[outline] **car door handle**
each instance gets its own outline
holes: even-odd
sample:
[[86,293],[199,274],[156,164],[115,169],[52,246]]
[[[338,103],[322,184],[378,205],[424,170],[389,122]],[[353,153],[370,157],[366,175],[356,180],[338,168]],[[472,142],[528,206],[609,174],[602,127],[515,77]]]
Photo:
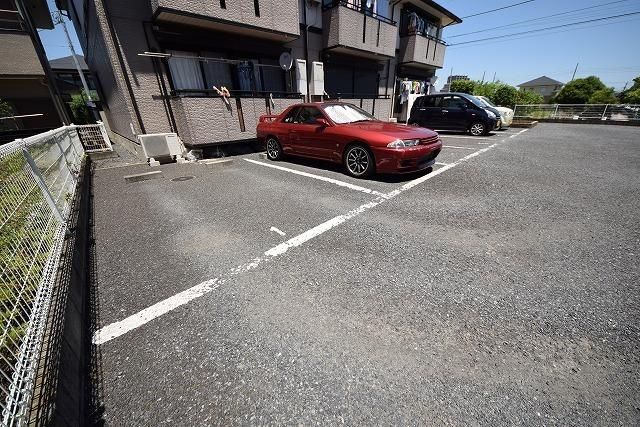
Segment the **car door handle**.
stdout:
[[447,113],[450,111],[446,110],[442,110],[443,113]]
[[426,111],[426,108],[420,108],[419,111]]

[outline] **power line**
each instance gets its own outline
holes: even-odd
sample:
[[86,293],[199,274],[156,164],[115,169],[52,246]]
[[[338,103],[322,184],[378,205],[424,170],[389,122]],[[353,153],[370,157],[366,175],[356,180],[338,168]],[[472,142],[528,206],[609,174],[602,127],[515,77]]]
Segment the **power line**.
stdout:
[[576,22],[567,24],[559,25],[521,32],[497,36],[490,37],[451,44],[448,46],[455,46],[478,42],[497,39],[501,39],[505,37],[515,36],[525,34],[534,33],[538,33],[542,31],[550,30],[560,28],[593,22],[601,21],[639,14],[640,14],[640,11],[616,15],[600,18]]
[[481,12],[474,14],[462,17],[462,19],[464,19],[477,16],[486,14],[505,9],[517,6],[522,4],[529,3],[534,1],[536,0],[528,0],[517,3],[499,8]]
[[[542,35],[533,33],[517,36],[510,38],[502,38],[497,40],[493,40],[475,43],[471,45],[453,46],[449,45],[448,49],[461,49],[480,46],[490,44],[502,43],[534,37],[537,37],[551,35],[568,32],[612,25],[616,25],[621,23],[634,21],[640,18],[640,16],[633,17],[615,22],[611,22],[597,23],[583,26],[579,28],[572,28],[550,31]],[[569,74],[572,71],[568,71]]]
[[447,38],[453,38],[487,31],[509,27],[529,22],[537,21],[539,20],[548,18],[586,10],[590,10],[610,5],[624,2],[628,2],[630,0],[618,0],[614,1],[600,5],[596,5],[553,14],[540,17],[536,18],[529,19],[495,27],[487,28],[470,32],[453,35]]

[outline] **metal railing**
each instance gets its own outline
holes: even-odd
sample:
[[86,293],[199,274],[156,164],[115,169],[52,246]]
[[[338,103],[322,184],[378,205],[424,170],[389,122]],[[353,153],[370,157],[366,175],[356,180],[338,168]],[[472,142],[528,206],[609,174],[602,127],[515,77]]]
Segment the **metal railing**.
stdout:
[[640,104],[537,104],[533,105],[516,105],[514,109],[514,118],[539,119],[559,119],[582,120],[598,120],[621,121],[636,121],[640,120]]
[[113,150],[104,125],[101,121],[96,124],[82,125],[72,125],[77,131],[83,146],[87,153],[98,152],[108,152]]
[[347,8],[371,17],[385,23],[396,26],[397,22],[393,20],[382,15],[377,14],[373,10],[368,8],[363,4],[358,4],[352,1],[344,0],[323,0],[322,9],[324,11],[334,8],[339,6]]
[[47,325],[47,320],[67,225],[85,152],[81,142],[89,127],[66,126],[28,138],[16,140],[0,147],[0,376],[0,426],[21,426],[27,424],[34,388],[37,382],[38,362]]

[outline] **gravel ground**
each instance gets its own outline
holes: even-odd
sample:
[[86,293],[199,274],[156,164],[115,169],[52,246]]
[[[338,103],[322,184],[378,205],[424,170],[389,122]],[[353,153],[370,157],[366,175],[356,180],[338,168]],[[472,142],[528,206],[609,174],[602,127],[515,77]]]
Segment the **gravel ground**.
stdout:
[[[445,136],[445,144],[470,148],[445,149],[438,160],[448,164],[484,147],[483,142],[504,142],[252,270],[232,277],[212,292],[100,346],[104,416],[107,425],[330,424],[640,425],[640,304],[638,254],[640,250],[640,129],[632,127],[543,124],[511,139],[518,129],[480,140]],[[243,263],[283,241],[371,200],[373,196],[327,183],[252,164],[238,157],[231,166],[163,165],[164,179],[125,184],[122,175],[149,170],[146,166],[97,170],[94,181],[98,291],[100,295],[100,325],[107,325]],[[389,178],[354,182],[335,170],[324,171],[322,164],[296,161],[279,165],[358,184],[385,193],[404,184]],[[288,233],[284,238],[268,230],[272,225]],[[195,176],[189,181],[171,182],[177,176]]]

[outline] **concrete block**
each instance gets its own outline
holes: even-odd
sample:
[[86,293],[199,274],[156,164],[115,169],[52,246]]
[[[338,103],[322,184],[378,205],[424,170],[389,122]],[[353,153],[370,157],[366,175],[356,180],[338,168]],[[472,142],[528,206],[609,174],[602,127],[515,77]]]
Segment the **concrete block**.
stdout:
[[161,171],[151,171],[153,172],[149,172],[124,176],[125,181],[128,182],[135,182],[154,179],[161,178],[163,177],[163,172]]

